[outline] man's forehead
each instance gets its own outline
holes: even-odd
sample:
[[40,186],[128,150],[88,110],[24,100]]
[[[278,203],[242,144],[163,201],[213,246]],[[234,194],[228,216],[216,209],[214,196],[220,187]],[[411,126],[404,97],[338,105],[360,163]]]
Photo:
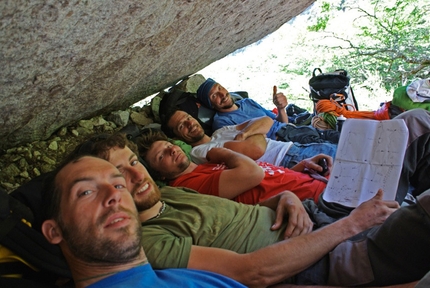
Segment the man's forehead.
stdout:
[[150,154],[159,153],[163,151],[168,147],[166,146],[174,145],[171,142],[163,140],[158,140],[154,142],[153,143],[151,146],[150,151],[151,149],[153,153]]
[[176,111],[174,115],[176,115],[176,118],[179,120],[183,120],[183,119],[188,117],[189,114],[188,113],[184,111],[183,111],[180,110]]
[[222,87],[221,86],[219,83],[215,83],[212,87],[209,92],[209,96],[213,94],[218,88],[218,87]]
[[95,157],[91,156],[85,156],[69,163],[62,168],[56,177],[58,182],[62,185],[69,186],[77,180],[92,172],[96,172],[102,169],[108,169],[117,170],[112,164],[107,161],[100,158]]
[[158,140],[154,142],[152,146],[152,148],[163,148],[169,144],[171,143],[168,141],[162,140]]
[[185,111],[178,110],[173,114],[168,123],[168,125],[172,128],[176,128],[177,124],[178,125],[188,117],[188,113],[184,112]]

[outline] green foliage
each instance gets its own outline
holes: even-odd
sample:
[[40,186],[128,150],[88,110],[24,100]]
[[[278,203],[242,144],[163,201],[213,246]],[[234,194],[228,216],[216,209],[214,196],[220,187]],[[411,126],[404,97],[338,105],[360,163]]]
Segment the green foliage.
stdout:
[[311,25],[307,27],[308,31],[311,31],[316,32],[325,30],[327,28],[327,24],[329,20],[330,16],[326,14],[330,11],[331,6],[330,3],[326,2],[322,2],[321,9],[321,16],[317,17],[317,22],[315,25]]
[[285,82],[286,83],[282,83],[278,85],[278,88],[281,89],[286,89],[291,86],[289,84]]
[[[429,5],[425,5],[419,0],[394,0],[342,1],[337,3],[333,0],[331,4],[324,1],[321,5],[321,11],[316,19],[316,24],[308,25],[308,30],[320,33],[321,39],[319,44],[314,45],[314,50],[324,52],[330,50],[333,54],[332,58],[327,60],[327,69],[345,68],[361,82],[365,81],[372,72],[380,76],[387,91],[409,82],[415,78],[425,78],[430,77],[430,26],[428,18],[429,10]],[[356,11],[353,23],[354,28],[347,31],[341,31],[331,28],[340,26],[336,24],[339,13]],[[303,71],[310,68],[302,66]]]

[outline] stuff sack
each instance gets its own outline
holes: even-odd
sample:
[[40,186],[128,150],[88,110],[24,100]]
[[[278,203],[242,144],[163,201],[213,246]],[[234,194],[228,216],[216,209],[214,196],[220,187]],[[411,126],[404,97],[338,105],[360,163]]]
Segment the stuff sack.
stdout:
[[[34,220],[34,214],[32,210],[2,189],[0,187],[0,287],[10,287],[10,285],[17,287],[53,287],[58,280],[65,281],[65,287],[73,287],[71,272],[59,247],[48,242],[40,232],[32,227]],[[40,191],[32,191],[31,192],[37,193]]]
[[[322,70],[319,68],[315,68],[312,73],[312,77],[309,81],[310,92],[309,97],[314,102],[314,106],[319,100],[328,100],[332,99],[341,105],[346,107],[346,109],[353,111],[358,111],[358,105],[350,85],[350,79],[347,74],[347,71],[342,69],[335,70],[334,72],[328,73],[322,73]],[[319,70],[319,74],[315,73]]]

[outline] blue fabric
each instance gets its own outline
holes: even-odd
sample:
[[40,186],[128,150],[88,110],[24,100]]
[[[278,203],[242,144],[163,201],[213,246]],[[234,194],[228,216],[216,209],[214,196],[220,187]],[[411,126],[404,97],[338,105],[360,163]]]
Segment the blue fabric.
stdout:
[[209,97],[209,93],[214,84],[216,84],[216,83],[213,79],[209,78],[206,81],[200,85],[197,91],[197,97],[202,104],[208,108],[212,108],[211,101],[210,103]]
[[313,143],[305,144],[293,143],[293,145],[289,148],[282,161],[281,166],[288,168],[290,168],[299,163],[302,159],[310,158],[318,154],[325,154],[330,156],[334,159],[336,154],[337,146],[336,144],[328,143]]
[[172,288],[176,287],[180,288],[187,287],[245,287],[242,284],[224,276],[209,272],[190,269],[173,269],[153,270],[150,264],[139,266],[120,272],[99,281],[87,287],[96,288],[117,287],[136,287],[167,287]]
[[214,131],[222,127],[230,125],[237,125],[254,118],[265,116],[267,116],[273,119],[274,123],[269,131],[266,136],[271,139],[276,140],[276,133],[280,128],[286,124],[276,120],[276,115],[272,112],[264,108],[256,102],[250,98],[246,98],[236,102],[238,109],[234,111],[230,112],[218,112],[215,114],[212,129]]

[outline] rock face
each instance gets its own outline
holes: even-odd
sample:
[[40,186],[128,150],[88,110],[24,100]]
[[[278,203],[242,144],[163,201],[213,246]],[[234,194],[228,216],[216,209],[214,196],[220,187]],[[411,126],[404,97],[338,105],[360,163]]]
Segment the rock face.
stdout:
[[185,76],[192,74],[237,49],[252,43],[271,33],[312,4],[315,0],[273,0],[269,1],[253,0],[228,1],[214,0],[168,0],[148,1],[127,0],[79,1],[16,0],[0,2],[1,23],[0,36],[0,88],[0,148],[5,149],[33,141],[46,139],[62,127],[80,120],[123,109],[140,100],[172,85]]

